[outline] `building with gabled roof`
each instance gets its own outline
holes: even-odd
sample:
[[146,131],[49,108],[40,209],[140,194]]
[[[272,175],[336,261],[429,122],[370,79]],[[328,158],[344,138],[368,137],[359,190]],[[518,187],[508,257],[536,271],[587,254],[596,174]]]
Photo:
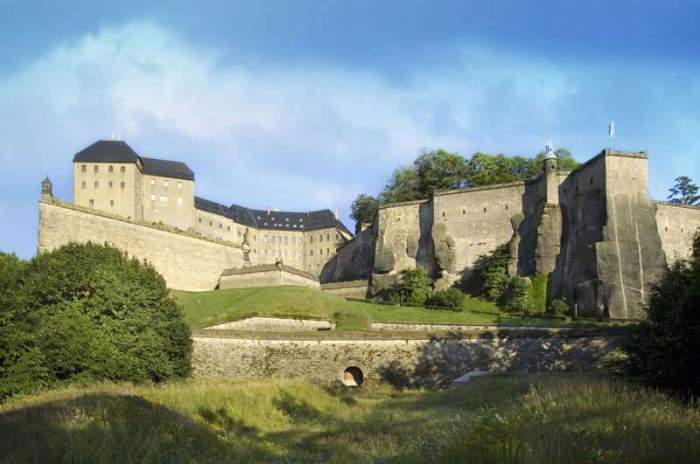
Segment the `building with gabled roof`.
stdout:
[[75,154],[73,161],[74,166],[73,201],[75,205],[109,213],[130,221],[162,224],[219,241],[241,245],[248,233],[249,265],[273,264],[280,261],[288,265],[318,276],[326,262],[334,256],[337,249],[351,238],[352,234],[333,212],[326,210],[302,212],[251,209],[237,204],[225,205],[195,195],[195,173],[183,162],[146,157],[137,153],[124,141],[100,140]]

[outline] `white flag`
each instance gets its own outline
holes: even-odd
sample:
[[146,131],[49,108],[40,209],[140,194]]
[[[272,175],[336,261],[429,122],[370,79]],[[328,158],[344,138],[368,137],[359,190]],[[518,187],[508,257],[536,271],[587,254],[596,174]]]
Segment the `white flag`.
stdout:
[[615,125],[614,121],[610,121],[609,126],[609,138],[614,141],[615,137]]

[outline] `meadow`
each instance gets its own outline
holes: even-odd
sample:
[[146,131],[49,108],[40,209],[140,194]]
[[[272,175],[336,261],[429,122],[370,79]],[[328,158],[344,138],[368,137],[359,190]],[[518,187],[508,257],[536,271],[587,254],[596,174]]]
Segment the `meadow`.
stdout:
[[438,324],[462,324],[518,326],[579,326],[598,325],[592,321],[570,321],[563,319],[548,319],[507,314],[499,309],[493,302],[467,296],[459,311],[379,304],[365,301],[347,300],[310,288],[283,286],[219,290],[200,292],[171,291],[173,295],[182,308],[187,322],[192,328],[196,329],[215,324],[259,315],[270,316],[324,319],[336,322],[338,330],[367,330],[370,322],[404,322]]
[[374,462],[393,463],[623,463],[696,462],[700,452],[700,412],[659,393],[602,374],[546,373],[529,375],[496,375],[478,378],[463,386],[439,390],[396,390],[382,384],[357,388],[324,387],[299,379],[271,379],[263,381],[198,380],[155,386],[138,386],[110,384],[56,390],[13,400],[0,407],[0,463],[50,462],[199,463],[241,462],[260,463],[304,463],[315,462],[364,463]]

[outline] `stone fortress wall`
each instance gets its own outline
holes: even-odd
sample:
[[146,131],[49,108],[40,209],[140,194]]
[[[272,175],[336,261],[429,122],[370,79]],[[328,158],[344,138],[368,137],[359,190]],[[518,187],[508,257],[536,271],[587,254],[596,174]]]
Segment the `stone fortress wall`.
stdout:
[[213,241],[179,232],[163,230],[153,226],[131,222],[118,217],[104,214],[97,214],[90,210],[59,202],[49,196],[44,195],[39,205],[39,253],[49,251],[71,242],[92,242],[98,244],[109,244],[127,252],[129,256],[146,261],[153,265],[164,278],[169,288],[195,291],[210,290],[217,286],[221,274],[226,269],[243,266],[243,251],[239,246]]
[[542,175],[531,181],[435,193],[431,199],[381,206],[367,235],[357,237],[338,251],[338,255],[321,274],[322,283],[369,278],[369,295],[378,294],[396,281],[401,270],[421,266],[434,278],[436,289],[445,288],[470,275],[477,258],[491,253],[500,246],[507,246],[511,256],[510,275],[549,274],[549,297],[565,298],[583,314],[600,315],[623,319],[642,317],[642,308],[653,285],[660,277],[667,263],[690,254],[693,234],[700,228],[700,208],[654,202],[648,198],[648,158],[645,153],[620,152],[605,150],[571,172],[558,172],[554,155],[545,160]]

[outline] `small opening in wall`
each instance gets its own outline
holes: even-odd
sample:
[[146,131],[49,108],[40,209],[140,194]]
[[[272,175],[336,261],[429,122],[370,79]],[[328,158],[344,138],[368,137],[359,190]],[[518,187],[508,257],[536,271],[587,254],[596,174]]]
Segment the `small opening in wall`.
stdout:
[[505,210],[508,210],[509,209],[508,205],[505,205]]
[[442,217],[445,217],[446,214],[443,210],[442,215]]
[[665,232],[668,232],[668,227],[665,227]]
[[466,215],[466,210],[464,210],[462,211],[463,215]]
[[343,374],[343,385],[348,386],[355,387],[363,384],[363,373],[361,369],[355,366],[350,367],[346,368]]
[[593,185],[594,181],[594,180],[591,176],[590,181],[590,185]]
[[484,214],[485,213],[487,212],[487,208],[485,206],[483,209]]

